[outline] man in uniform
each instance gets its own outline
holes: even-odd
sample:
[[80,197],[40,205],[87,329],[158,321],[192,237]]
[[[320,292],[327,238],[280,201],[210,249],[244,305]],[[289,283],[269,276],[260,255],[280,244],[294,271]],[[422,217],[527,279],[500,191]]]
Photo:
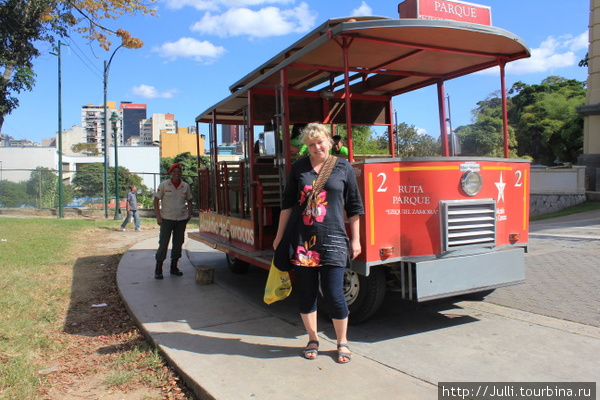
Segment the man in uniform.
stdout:
[[182,172],[180,163],[175,163],[167,170],[171,178],[162,182],[161,183],[154,198],[154,209],[158,225],[160,226],[159,245],[155,255],[156,264],[155,271],[155,279],[163,279],[162,267],[167,254],[168,244],[172,234],[173,235],[171,253],[170,275],[181,276],[182,272],[178,269],[177,264],[182,252],[182,246],[184,241],[186,224],[191,219],[193,210],[192,197],[190,186],[187,182],[181,180]]

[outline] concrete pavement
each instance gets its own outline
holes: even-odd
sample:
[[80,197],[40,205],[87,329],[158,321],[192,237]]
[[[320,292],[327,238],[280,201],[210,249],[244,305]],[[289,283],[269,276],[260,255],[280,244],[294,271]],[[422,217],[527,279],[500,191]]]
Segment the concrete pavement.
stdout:
[[[319,359],[311,361],[300,358],[300,351],[306,342],[293,295],[287,300],[268,306],[262,302],[262,292],[267,272],[254,267],[246,275],[234,275],[227,269],[223,254],[192,240],[186,241],[187,255],[180,261],[183,277],[170,276],[167,272],[163,281],[153,279],[154,252],[158,241],[154,238],[137,243],[122,258],[118,268],[117,281],[121,295],[132,316],[147,336],[152,339],[200,399],[329,399],[337,396],[347,399],[389,398],[416,399],[436,399],[438,381],[600,381],[597,358],[600,353],[600,328],[482,302],[439,303],[406,306],[392,296],[372,320],[350,328],[349,337],[354,356],[351,363],[342,366],[335,363],[335,339],[331,324],[325,320],[319,320],[321,342]],[[215,284],[196,285],[193,264],[215,265]]]

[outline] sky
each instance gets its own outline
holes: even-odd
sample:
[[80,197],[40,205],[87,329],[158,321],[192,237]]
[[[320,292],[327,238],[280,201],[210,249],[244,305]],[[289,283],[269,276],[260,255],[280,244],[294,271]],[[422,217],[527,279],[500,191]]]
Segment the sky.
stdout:
[[[144,16],[124,17],[104,23],[111,29],[125,29],[145,43],[141,49],[120,49],[115,52],[109,69],[108,100],[147,104],[148,118],[153,113],[173,113],[180,127],[195,126],[195,117],[228,95],[229,86],[330,18],[369,15],[398,18],[397,6],[400,1],[363,0],[160,0],[156,5],[158,17]],[[577,66],[588,50],[589,0],[474,0],[471,2],[491,7],[493,26],[507,30],[523,39],[531,50],[532,57],[508,64],[506,73],[507,87],[518,81],[528,84],[537,84],[550,75],[583,81],[587,80],[587,68]],[[62,92],[62,128],[66,129],[81,124],[81,107],[88,104],[99,105],[103,103],[103,62],[109,59],[121,39],[115,38],[113,48],[108,52],[84,40],[74,32],[61,48]],[[42,55],[34,61],[34,71],[37,75],[33,91],[19,95],[20,107],[5,118],[2,132],[17,139],[28,139],[36,142],[55,136],[58,129],[58,59],[47,45],[41,44]],[[450,99],[450,115],[453,128],[471,123],[471,111],[482,101],[500,89],[499,74],[489,70],[446,82],[445,89]],[[431,86],[393,99],[398,121],[417,127],[420,132],[437,138],[439,134],[436,86]],[[206,134],[207,126],[200,125],[201,133]]]

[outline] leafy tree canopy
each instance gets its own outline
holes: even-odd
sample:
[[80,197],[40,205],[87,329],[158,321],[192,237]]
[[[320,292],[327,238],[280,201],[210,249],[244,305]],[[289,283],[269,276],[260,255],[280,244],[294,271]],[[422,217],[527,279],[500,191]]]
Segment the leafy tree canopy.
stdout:
[[18,183],[6,180],[2,180],[0,183],[0,206],[5,207],[12,207],[10,208],[18,207],[24,204],[34,204],[35,202],[27,192],[27,182],[18,182]]
[[[549,76],[537,85],[529,85],[522,82],[516,82],[509,91],[508,107],[509,125],[509,144],[511,156],[528,157],[539,163],[546,165],[567,162],[576,162],[578,155],[582,153],[583,137],[583,117],[576,111],[577,107],[585,104],[586,83],[555,76]],[[459,127],[455,131],[460,138],[463,155],[470,155],[498,157],[503,156],[503,131],[501,98],[499,93],[494,93],[485,100],[477,103],[477,107],[473,112],[473,124]]]
[[23,91],[32,91],[35,81],[35,75],[32,61],[41,54],[38,47],[47,44],[57,47],[57,39],[67,37],[73,31],[92,41],[96,41],[101,47],[108,51],[113,43],[108,38],[113,35],[120,38],[122,47],[139,48],[144,44],[141,40],[132,36],[128,31],[121,29],[114,31],[100,24],[105,20],[116,19],[123,15],[150,14],[154,15],[155,11],[151,6],[158,0],[108,0],[100,2],[93,0],[0,0],[0,132],[5,117],[18,107],[19,102],[16,96]]
[[84,155],[94,156],[95,155],[99,155],[100,153],[95,143],[79,143],[78,144],[74,144],[71,148],[71,150],[75,153],[80,153]]
[[[361,154],[365,155],[374,154],[384,154],[388,153],[387,135],[384,143],[374,136],[374,133],[370,126],[356,125],[352,125],[352,143],[354,154]],[[343,137],[347,144],[347,130],[345,124],[337,125],[337,134]]]
[[[491,157],[504,157],[504,135],[502,115],[502,100],[499,92],[495,92],[486,99],[477,103],[477,108],[472,111],[473,119],[473,124],[459,127],[455,130],[456,135],[460,138],[461,155],[467,155]],[[516,144],[514,130],[509,127],[509,145],[512,149]],[[516,152],[511,149],[511,156],[516,157]]]
[[508,93],[512,94],[509,110],[509,122],[515,129],[519,155],[529,155],[537,162],[546,165],[552,165],[556,163],[569,162],[574,163],[582,152],[583,146],[583,116],[577,112],[576,108],[585,104],[586,88],[585,82],[550,76],[537,85],[528,85],[521,82],[516,82]]
[[420,134],[415,126],[404,123],[400,123],[396,128],[398,142],[397,145],[398,157],[416,157],[441,156],[441,144],[432,137],[425,134]]
[[[72,184],[75,190],[76,195],[82,197],[102,197],[104,194],[104,167],[103,163],[90,163],[81,166],[72,180]],[[134,185],[139,188],[141,192],[148,190],[142,183],[142,178],[136,174],[132,174],[127,168],[119,166],[119,188],[120,196],[125,197],[129,189],[129,185]],[[108,167],[108,192],[110,196],[115,196],[115,167]]]
[[[30,173],[30,178],[26,183],[26,192],[31,200],[32,199],[37,208],[50,208],[57,207],[59,203],[58,175],[53,171],[45,167],[38,167]],[[71,201],[73,193],[72,188],[68,185],[63,185],[63,204],[67,204]]]

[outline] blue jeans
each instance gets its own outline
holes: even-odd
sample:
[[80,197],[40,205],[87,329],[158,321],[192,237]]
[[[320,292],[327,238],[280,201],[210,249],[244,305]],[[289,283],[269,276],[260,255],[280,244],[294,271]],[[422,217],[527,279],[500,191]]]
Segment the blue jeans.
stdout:
[[178,260],[182,254],[182,246],[184,242],[186,225],[189,220],[179,220],[181,221],[163,219],[160,227],[159,240],[159,247],[156,252],[155,259],[157,262],[161,262],[166,259],[169,241],[171,237],[171,233],[173,235],[171,253],[171,260]]
[[296,266],[294,269],[297,279],[297,283],[295,289],[298,293],[300,314],[306,314],[311,313],[317,310],[317,302],[319,287],[319,277],[324,299],[328,307],[331,319],[345,319],[348,315],[348,308],[343,289],[344,274],[345,268],[341,267],[322,266],[320,267],[302,267]]
[[123,230],[132,219],[135,221],[135,227],[136,229],[140,229],[141,223],[140,219],[139,212],[138,210],[132,210],[128,212],[127,211],[127,215],[122,224],[121,227]]

